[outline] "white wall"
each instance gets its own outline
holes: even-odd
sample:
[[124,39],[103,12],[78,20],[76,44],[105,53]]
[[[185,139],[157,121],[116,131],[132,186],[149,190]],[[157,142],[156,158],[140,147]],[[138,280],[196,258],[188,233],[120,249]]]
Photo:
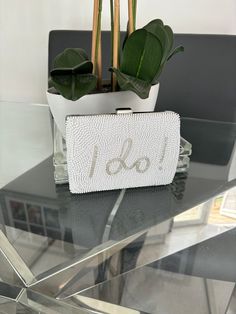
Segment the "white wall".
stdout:
[[[45,92],[47,85],[47,48],[48,34],[51,29],[91,29],[93,0],[0,0],[0,100],[25,102],[45,102]],[[205,33],[236,34],[236,0],[138,0],[138,26],[141,26],[150,20],[159,17],[163,19],[165,23],[170,24],[175,32],[190,33]],[[109,29],[109,0],[104,0],[103,29]],[[121,0],[122,8],[121,19],[121,23],[123,30],[125,28],[127,16],[125,9],[128,0]]]

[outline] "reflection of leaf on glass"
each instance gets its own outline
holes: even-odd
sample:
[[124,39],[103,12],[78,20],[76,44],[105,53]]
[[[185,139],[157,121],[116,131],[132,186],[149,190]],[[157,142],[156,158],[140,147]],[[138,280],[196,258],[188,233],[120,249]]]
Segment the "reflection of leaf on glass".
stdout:
[[22,220],[26,221],[26,215],[24,205],[24,203],[17,201],[15,201],[11,200],[10,202],[10,206],[13,218],[18,220]]
[[44,208],[44,210],[46,226],[59,229],[60,227],[59,219],[59,215],[58,210],[50,208]]

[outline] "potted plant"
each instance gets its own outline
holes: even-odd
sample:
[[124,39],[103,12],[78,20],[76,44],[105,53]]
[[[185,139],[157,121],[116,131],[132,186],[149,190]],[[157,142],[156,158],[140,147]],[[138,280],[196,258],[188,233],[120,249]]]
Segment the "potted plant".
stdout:
[[[166,63],[173,55],[183,50],[182,46],[173,49],[174,36],[171,28],[158,19],[152,21],[139,30],[135,28],[136,22],[137,0],[128,0],[128,15],[129,17],[126,37],[123,44],[120,41],[120,0],[110,0],[111,22],[112,53],[111,58],[111,80],[107,83],[102,80],[101,26],[102,4],[102,0],[94,0],[92,43],[91,61],[86,53],[83,49],[77,48],[68,48],[61,53],[55,58],[53,68],[50,74],[49,89],[47,93],[47,97],[50,108],[57,127],[64,138],[65,136],[65,120],[67,115],[86,114],[114,113],[117,108],[130,108],[135,112],[153,111],[155,107],[159,89],[159,78]],[[58,141],[53,151],[63,151],[65,144],[60,143],[58,148]],[[65,157],[60,156],[61,160],[66,163]]]
[[119,26],[120,5],[119,0],[110,0],[111,18],[112,53],[111,60],[111,79],[110,84],[103,84],[102,77],[101,42],[101,28],[102,0],[94,0],[94,6],[91,61],[84,49],[72,48],[67,49],[57,56],[54,61],[54,66],[51,72],[50,83],[51,88],[47,93],[47,97],[50,108],[56,123],[63,136],[65,135],[65,116],[73,114],[85,114],[114,113],[117,107],[128,107],[135,111],[154,111],[159,89],[159,84],[158,79],[167,61],[176,53],[183,50],[182,46],[178,47],[172,51],[173,43],[173,33],[171,28],[163,23],[160,19],[153,20],[142,28],[135,31],[137,0],[128,0],[128,6],[129,18],[126,38],[121,49],[120,38],[120,24]]

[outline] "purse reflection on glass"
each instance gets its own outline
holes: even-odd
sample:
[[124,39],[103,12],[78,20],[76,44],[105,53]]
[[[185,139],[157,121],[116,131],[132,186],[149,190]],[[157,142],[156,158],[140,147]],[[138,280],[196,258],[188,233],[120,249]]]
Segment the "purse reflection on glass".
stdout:
[[75,116],[68,116],[66,120],[66,132],[67,154],[68,171],[70,191],[73,193],[81,193],[146,186],[166,185],[172,183],[176,170],[179,156],[180,140],[180,119],[178,114],[170,111],[163,112],[133,113],[126,110],[118,110],[116,114],[87,115]]

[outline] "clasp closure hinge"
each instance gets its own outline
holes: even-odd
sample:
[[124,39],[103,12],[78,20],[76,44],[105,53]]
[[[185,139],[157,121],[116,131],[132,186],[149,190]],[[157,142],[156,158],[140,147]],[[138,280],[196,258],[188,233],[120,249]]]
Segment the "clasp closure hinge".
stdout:
[[133,112],[131,108],[117,108],[116,111],[117,116],[119,114],[132,114]]

